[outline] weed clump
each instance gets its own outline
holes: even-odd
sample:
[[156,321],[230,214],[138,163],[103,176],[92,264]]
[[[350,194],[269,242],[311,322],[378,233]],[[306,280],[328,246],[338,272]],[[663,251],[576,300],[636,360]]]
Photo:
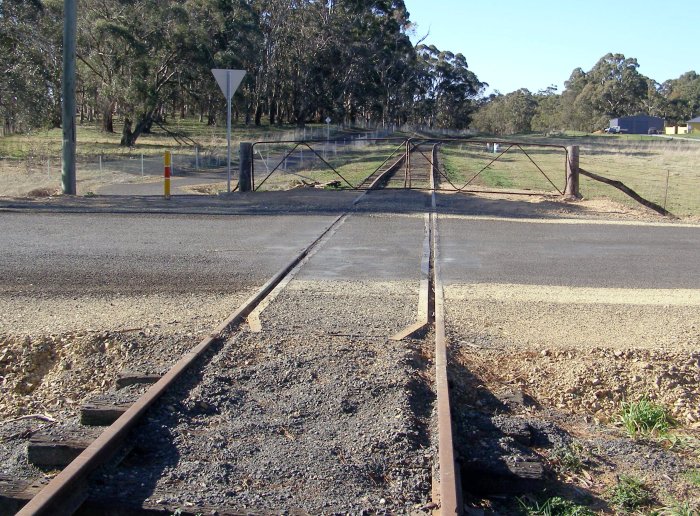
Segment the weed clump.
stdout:
[[586,507],[560,497],[552,497],[541,503],[536,501],[528,503],[522,499],[518,499],[521,507],[524,513],[529,516],[595,516],[595,513]]
[[622,424],[630,437],[635,438],[639,436],[660,435],[666,434],[675,424],[665,407],[652,401],[645,397],[636,402],[622,402],[621,412],[619,417]]
[[696,486],[700,487],[700,469],[694,469],[687,471],[685,475],[688,481],[692,484]]
[[653,495],[642,481],[631,476],[621,475],[616,486],[611,491],[611,495],[610,499],[611,503],[623,511],[628,511],[635,510],[641,507],[649,505],[653,500]]
[[555,447],[552,451],[549,457],[549,461],[553,466],[557,473],[562,474],[572,473],[577,474],[583,470],[589,461],[586,451],[580,443],[575,441],[568,445]]

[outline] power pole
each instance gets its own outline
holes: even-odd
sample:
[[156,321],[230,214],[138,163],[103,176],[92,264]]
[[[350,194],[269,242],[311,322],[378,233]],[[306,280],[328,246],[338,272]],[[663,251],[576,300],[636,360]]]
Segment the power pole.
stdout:
[[76,124],[75,113],[76,109],[75,90],[77,11],[77,0],[64,0],[63,62],[62,99],[62,131],[63,135],[62,150],[62,188],[65,195],[76,195]]

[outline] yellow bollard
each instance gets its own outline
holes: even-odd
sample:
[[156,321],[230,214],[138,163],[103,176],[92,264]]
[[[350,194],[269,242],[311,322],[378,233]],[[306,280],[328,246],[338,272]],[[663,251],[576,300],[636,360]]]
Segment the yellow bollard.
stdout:
[[164,157],[164,196],[166,200],[170,199],[171,173],[171,155],[170,151],[166,151]]

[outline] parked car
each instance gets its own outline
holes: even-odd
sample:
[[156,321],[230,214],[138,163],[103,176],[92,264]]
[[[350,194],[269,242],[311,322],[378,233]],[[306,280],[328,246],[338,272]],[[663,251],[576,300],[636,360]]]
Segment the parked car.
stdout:
[[617,134],[621,132],[621,128],[618,126],[611,126],[604,129],[604,132],[613,134]]

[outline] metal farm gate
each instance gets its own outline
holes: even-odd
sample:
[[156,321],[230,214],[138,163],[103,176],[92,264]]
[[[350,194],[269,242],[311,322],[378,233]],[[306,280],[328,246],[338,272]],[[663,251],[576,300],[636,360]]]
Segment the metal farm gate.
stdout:
[[379,188],[430,189],[457,192],[507,193],[524,195],[545,194],[564,195],[569,189],[567,183],[567,165],[578,156],[571,156],[571,148],[559,145],[478,139],[388,138],[346,138],[331,140],[256,142],[250,146],[248,161],[242,158],[242,163],[250,162],[250,189],[256,191],[263,190],[281,190],[299,187],[312,187],[362,190]]

